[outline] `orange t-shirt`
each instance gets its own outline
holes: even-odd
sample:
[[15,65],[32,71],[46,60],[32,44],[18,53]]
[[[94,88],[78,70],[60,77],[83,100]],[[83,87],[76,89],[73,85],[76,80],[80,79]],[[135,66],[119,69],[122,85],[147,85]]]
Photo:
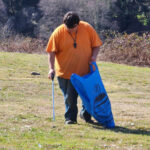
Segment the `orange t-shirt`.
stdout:
[[[74,47],[74,43],[73,39],[69,33],[65,25],[63,24],[56,28],[52,34],[49,40],[46,50],[48,52],[55,52],[55,63],[56,75],[63,78],[68,79],[69,79],[73,72],[81,76],[82,76],[88,73],[89,71],[89,62],[92,55],[92,48],[97,47],[102,45],[102,43],[98,35],[92,26],[86,22],[82,21],[80,21],[78,27],[76,38],[77,47],[75,49]],[[72,36],[75,38],[75,32]]]

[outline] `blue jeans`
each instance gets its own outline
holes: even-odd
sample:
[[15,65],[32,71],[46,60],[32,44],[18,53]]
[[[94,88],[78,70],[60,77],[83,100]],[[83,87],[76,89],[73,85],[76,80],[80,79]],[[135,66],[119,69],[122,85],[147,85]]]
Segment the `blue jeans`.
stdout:
[[[77,117],[78,111],[77,102],[78,94],[72,84],[70,80],[69,79],[65,79],[60,77],[58,77],[58,80],[59,86],[63,93],[65,102],[65,120],[68,120],[77,121]],[[85,120],[90,118],[91,120],[91,117],[87,112],[82,104],[82,109],[80,114],[87,114],[89,115],[85,115],[86,119],[85,117]]]

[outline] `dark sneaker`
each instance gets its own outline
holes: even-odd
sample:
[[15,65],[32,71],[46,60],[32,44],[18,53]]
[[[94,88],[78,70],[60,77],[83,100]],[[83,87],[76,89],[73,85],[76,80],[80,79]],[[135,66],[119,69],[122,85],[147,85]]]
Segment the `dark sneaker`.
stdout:
[[91,119],[91,115],[86,111],[83,113],[84,112],[80,112],[80,118],[84,120],[85,122],[90,123],[91,123],[91,124],[95,122]]
[[94,121],[91,119],[86,121],[85,119],[86,122],[90,124],[94,124]]
[[77,122],[75,121],[70,120],[66,120],[65,123],[66,124],[77,124]]

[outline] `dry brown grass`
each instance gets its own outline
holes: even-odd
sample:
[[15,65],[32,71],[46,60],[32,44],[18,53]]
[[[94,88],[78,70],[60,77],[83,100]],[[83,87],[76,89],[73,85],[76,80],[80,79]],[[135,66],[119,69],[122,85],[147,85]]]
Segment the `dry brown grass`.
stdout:
[[101,50],[99,54],[98,59],[104,61],[111,61],[111,62],[127,64],[132,65],[146,66],[150,66],[150,33],[143,33],[143,34],[139,36],[138,34],[134,33],[133,33],[129,35],[128,34],[120,35],[118,34],[114,39],[110,38],[109,37],[101,48]]
[[19,36],[18,35],[16,36],[4,39],[0,41],[0,51],[11,52],[16,52],[31,53],[44,53],[45,47],[44,42],[43,40],[29,37]]

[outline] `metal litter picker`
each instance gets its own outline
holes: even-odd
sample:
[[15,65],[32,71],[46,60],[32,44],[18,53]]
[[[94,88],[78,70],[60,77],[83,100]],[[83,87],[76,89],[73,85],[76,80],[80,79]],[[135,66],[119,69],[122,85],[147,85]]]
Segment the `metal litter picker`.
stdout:
[[54,100],[54,75],[53,73],[51,77],[52,79],[52,97],[53,109],[53,121],[55,121],[55,113]]

